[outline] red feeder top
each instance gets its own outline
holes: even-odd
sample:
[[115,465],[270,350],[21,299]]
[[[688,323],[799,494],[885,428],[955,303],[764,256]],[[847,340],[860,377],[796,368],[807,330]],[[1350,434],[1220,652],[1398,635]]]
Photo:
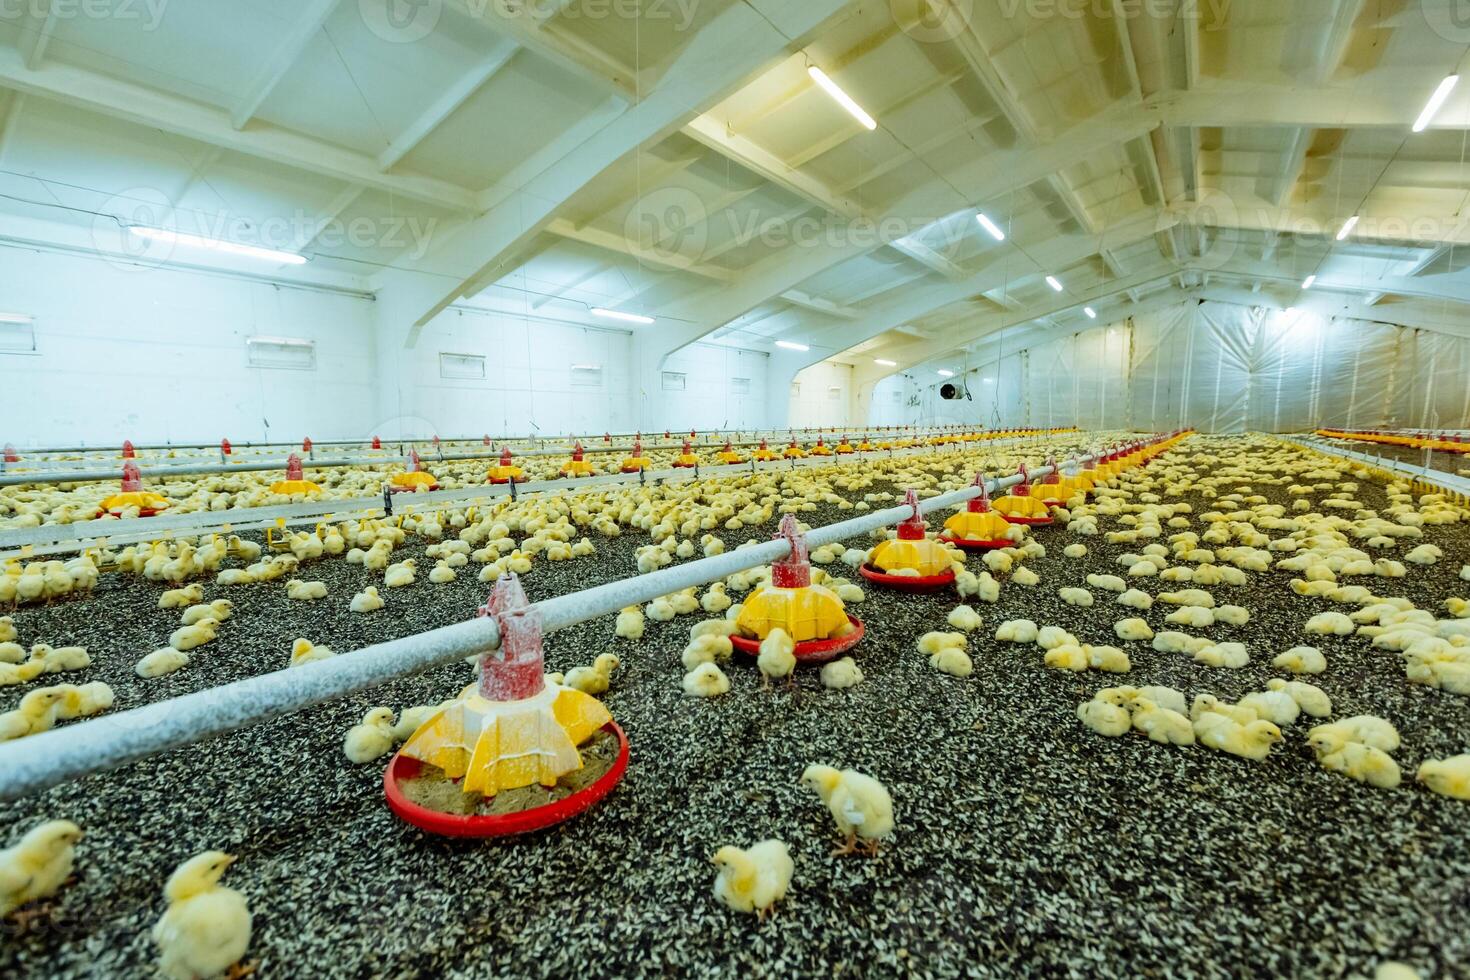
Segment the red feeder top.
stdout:
[[824,446],[824,442],[823,438],[820,434],[816,444],[819,448],[820,447]]
[[604,440],[605,443],[611,443],[611,438],[610,433],[606,432],[605,431]]
[[16,449],[13,444],[7,443],[4,447],[4,462],[19,462],[20,458]]
[[1018,472],[1021,477],[1021,482],[1013,488],[1011,492],[1013,496],[1020,497],[1025,497],[1030,495],[1031,487],[1028,474],[1023,460],[1018,467]]
[[971,513],[985,513],[991,510],[988,488],[983,472],[977,472],[973,485],[980,488],[980,495],[968,501],[967,510]]
[[730,440],[727,439],[722,451],[724,453],[729,453],[733,452],[732,444]]
[[489,446],[491,445],[491,440],[487,433],[482,436],[482,445]]
[[121,454],[123,459],[134,459],[136,455],[133,445],[130,440],[125,440],[122,446]]
[[437,434],[432,437],[432,445],[438,448],[440,445],[440,439]]
[[772,573],[771,582],[773,587],[791,589],[810,587],[811,581],[811,569],[808,556],[808,549],[805,537],[799,530],[794,515],[786,514],[781,521],[775,539],[785,538],[791,546],[789,555],[772,563]]
[[768,445],[767,440],[763,438],[760,443],[759,448],[762,450],[768,450]]
[[512,453],[508,446],[504,446],[500,454],[499,463],[500,467],[511,467]]
[[371,449],[382,449],[382,443],[380,437],[375,435],[372,439],[371,444]]
[[310,453],[313,447],[312,441],[309,437],[303,438],[302,447],[302,451]]
[[641,441],[641,436],[635,440],[632,454],[633,458],[641,458],[643,455],[643,449]]
[[669,430],[666,430],[664,436],[665,439],[671,439],[671,434]]
[[789,448],[796,448],[796,441],[794,437],[789,441]]
[[572,457],[573,461],[582,462],[584,459],[584,449],[581,442],[577,441],[574,446]]
[[224,438],[221,440],[220,447],[223,455],[230,455],[232,452],[232,447],[228,438]]
[[142,491],[142,479],[140,470],[136,463],[131,462],[124,464],[121,487],[122,493],[133,493]]
[[927,525],[919,509],[918,495],[916,489],[908,489],[905,496],[905,505],[912,508],[912,516],[899,522],[897,526],[897,536],[899,540],[921,540],[925,538],[927,530]]
[[686,439],[682,441],[682,454],[687,456],[692,454],[692,450],[690,440]]
[[1052,468],[1052,472],[1047,475],[1043,480],[1043,485],[1056,485],[1060,483],[1061,473],[1054,456],[1047,458],[1046,465]]
[[297,453],[293,452],[288,457],[286,472],[288,481],[300,481],[304,480],[303,470],[301,458]]
[[420,458],[415,449],[410,448],[410,472],[419,472],[421,468]]
[[531,606],[515,572],[509,572],[500,576],[485,605],[478,610],[477,616],[494,616],[499,626],[500,640],[498,649],[481,652],[479,694],[489,701],[504,702],[523,700],[539,694],[545,687],[541,620],[539,612]]
[[690,440],[696,438],[696,430],[690,430],[689,435]]

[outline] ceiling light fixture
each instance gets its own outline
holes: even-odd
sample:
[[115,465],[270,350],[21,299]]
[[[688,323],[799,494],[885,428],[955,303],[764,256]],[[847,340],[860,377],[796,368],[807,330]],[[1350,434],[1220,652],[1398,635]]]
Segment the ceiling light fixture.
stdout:
[[876,129],[876,121],[824,72],[816,66],[808,66],[808,74],[824,91],[867,129],[871,131]]
[[954,372],[946,369],[938,369],[937,373],[939,376],[947,378],[953,376]]
[[305,256],[290,252],[192,235],[167,229],[133,225],[126,228],[132,235],[146,240],[163,242],[188,247],[204,249],[245,257],[275,262],[281,264],[301,265],[309,261]]
[[1064,288],[1057,278],[1051,275],[1047,275],[1045,278],[1046,283],[1056,292],[1061,292]]
[[1301,284],[1301,288],[1304,290],[1310,289],[1313,285],[1316,278],[1316,274],[1311,274],[1306,277]]
[[889,367],[897,366],[896,361],[880,358],[875,358],[874,363],[878,365]]
[[1335,236],[1337,241],[1341,241],[1350,233],[1357,223],[1359,219],[1359,215],[1353,215],[1345,221]]
[[1417,133],[1423,131],[1429,124],[1455,86],[1458,80],[1458,74],[1452,74],[1442,79],[1436,88],[1413,124],[1412,131]]
[[1095,319],[1097,315],[1095,310],[1089,306],[1084,306],[1083,311],[1089,319]]
[[20,325],[32,323],[34,319],[32,316],[24,314],[6,313],[0,313],[0,323],[9,324],[18,324]]
[[646,325],[655,323],[655,318],[645,315],[620,311],[597,307],[589,309],[593,315],[609,319]]
[[776,340],[775,346],[790,350],[804,352],[809,351],[809,346],[795,342],[783,340]]
[[1002,230],[988,217],[982,212],[977,212],[976,218],[980,225],[997,241],[1004,241],[1006,236]]

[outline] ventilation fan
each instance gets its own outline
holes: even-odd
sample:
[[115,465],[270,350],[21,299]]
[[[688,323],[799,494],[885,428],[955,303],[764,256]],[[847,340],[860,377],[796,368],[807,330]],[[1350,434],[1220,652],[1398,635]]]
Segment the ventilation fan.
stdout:
[[968,399],[970,396],[965,386],[951,382],[946,382],[940,386],[939,391],[940,397],[945,400],[957,400]]

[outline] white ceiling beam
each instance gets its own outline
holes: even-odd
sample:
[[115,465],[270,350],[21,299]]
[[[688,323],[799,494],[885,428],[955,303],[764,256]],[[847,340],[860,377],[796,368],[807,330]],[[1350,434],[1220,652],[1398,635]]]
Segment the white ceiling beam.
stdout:
[[58,27],[58,9],[56,0],[37,0],[36,4],[32,5],[32,15],[38,19],[29,26],[22,28],[18,42],[25,66],[32,71],[38,69],[43,62],[46,50]]
[[1422,257],[1417,260],[1402,274],[1406,277],[1415,277],[1420,275],[1448,252],[1451,247],[1447,244],[1441,244],[1429,250]]
[[684,134],[745,169],[793,194],[820,206],[833,213],[847,217],[856,217],[862,214],[861,207],[853,200],[829,188],[820,181],[800,171],[746,137],[730,132],[722,122],[703,114],[682,128]]
[[[1233,127],[1390,128],[1404,130],[1422,104],[1422,96],[1410,106],[1398,90],[1362,82],[1356,85],[1290,86],[1268,82],[1216,79],[1206,86],[1186,92],[1172,91],[1146,98],[1144,109],[1158,114],[1159,121],[1165,126]],[[1464,124],[1451,113],[1442,113],[1429,128],[1460,129]]]
[[444,92],[379,154],[377,161],[380,170],[387,172],[411,152],[488,83],[511,61],[520,49],[514,42],[504,41]]
[[[892,101],[878,107],[872,114],[878,120],[895,114],[914,102],[938,90],[949,87],[966,74],[965,69],[955,69],[948,72],[936,73],[916,88],[904,93]],[[813,160],[842,146],[867,131],[859,125],[844,125],[825,138],[809,145],[791,159],[790,167],[801,168]],[[802,91],[811,88],[809,83]]]
[[445,0],[447,5],[560,68],[631,104],[639,98],[642,86],[638,73],[607,53],[536,17],[537,3],[508,3],[483,0]]
[[15,130],[19,124],[25,97],[22,93],[0,89],[0,163],[4,160],[6,149],[10,142]]
[[1198,5],[1181,5],[1176,16],[1175,28],[1180,32],[1183,70],[1182,87],[1185,91],[1198,88],[1200,77],[1199,35],[1197,23]]
[[[1168,209],[1190,225],[1241,230],[1272,235],[1287,235],[1297,241],[1309,241],[1331,247],[1342,220],[1341,215],[1322,215],[1299,209],[1277,207],[1269,201],[1241,196],[1232,200],[1233,209],[1182,206]],[[1423,233],[1428,222],[1411,220],[1396,214],[1381,215],[1363,211],[1351,234],[1351,241],[1358,243],[1382,243],[1415,246],[1431,243],[1449,246],[1470,244],[1470,217],[1445,216],[1435,233],[1426,237]]]
[[1288,203],[1304,169],[1306,156],[1315,135],[1315,130],[1303,126],[1292,131],[1278,171],[1273,182],[1270,199],[1276,206],[1283,206]]
[[733,281],[734,274],[722,268],[684,260],[681,256],[654,248],[647,248],[629,240],[626,236],[589,225],[580,226],[569,220],[557,217],[546,226],[547,232],[560,238],[580,242],[630,257],[643,264],[690,274],[721,283]]
[[147,87],[107,77],[66,64],[50,63],[41,72],[26,69],[17,50],[0,47],[0,86],[35,95],[133,123],[348,182],[360,183],[452,211],[471,211],[477,206],[474,193],[447,182],[422,176],[382,174],[370,156],[268,124],[258,124],[243,132],[233,128],[228,112]]
[[1060,174],[1052,174],[1047,179],[1047,184],[1056,195],[1073,220],[1084,233],[1097,234],[1099,226],[1068,181]]
[[323,28],[337,6],[339,0],[303,0],[301,11],[296,21],[284,35],[274,39],[269,47],[270,55],[253,81],[249,84],[231,112],[231,123],[236,130],[243,129],[250,121],[301,56],[307,46]]
[[1126,271],[1115,254],[1113,248],[1101,248],[1098,253],[1110,275],[1115,278],[1124,278],[1126,275]]
[[[1375,292],[1366,294],[1362,301],[1364,306],[1373,306],[1380,302],[1387,294],[1382,292]],[[1257,282],[1257,288],[1259,288],[1259,282]]]
[[1135,100],[1141,101],[1143,97],[1141,83],[1131,37],[1128,12],[1125,8],[1123,0],[1110,0],[1110,12],[1120,55],[1123,63],[1130,90]]
[[[393,331],[403,331],[405,343],[412,347],[423,324],[480,283],[491,282],[510,271],[518,257],[564,205],[616,161],[644,145],[661,140],[756,75],[788,57],[795,40],[806,36],[846,8],[848,0],[760,0],[759,9],[746,2],[724,8],[688,41],[650,93],[574,143],[559,143],[560,157],[541,161],[546,166],[517,188],[502,183],[492,190],[495,204],[451,234],[441,235],[422,259],[380,273],[376,316]],[[535,51],[516,34],[516,42]]]
[[357,201],[367,189],[361,185],[348,185],[330,202],[313,224],[310,231],[291,250],[303,254],[314,245],[329,226],[340,218],[343,213]]
[[801,290],[788,290],[781,294],[782,299],[793,305],[838,318],[848,320],[856,319],[862,314],[859,310],[838,304],[825,298],[813,296]]
[[935,272],[949,279],[959,279],[964,277],[965,271],[943,255],[913,236],[891,241],[891,247]]

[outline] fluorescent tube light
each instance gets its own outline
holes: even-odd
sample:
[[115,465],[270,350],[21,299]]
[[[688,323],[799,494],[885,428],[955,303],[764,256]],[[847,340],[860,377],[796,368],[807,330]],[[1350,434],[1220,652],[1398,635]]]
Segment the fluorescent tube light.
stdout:
[[1095,319],[1097,314],[1093,308],[1089,306],[1086,306],[1082,309],[1089,319]]
[[1348,235],[1355,226],[1359,219],[1359,215],[1354,215],[1347,219],[1336,234],[1336,240],[1341,241]]
[[873,363],[883,366],[897,366],[896,362],[892,360],[880,358],[875,358]]
[[1316,278],[1316,274],[1311,274],[1306,277],[1301,284],[1301,288],[1304,290],[1310,289],[1314,283]]
[[852,98],[818,67],[809,65],[808,72],[811,78],[832,98],[864,126],[867,130],[875,130],[877,125],[875,120],[865,111]]
[[590,312],[594,315],[610,319],[639,324],[653,324],[656,319],[648,316],[603,308],[591,308]]
[[306,257],[296,253],[192,235],[171,230],[144,226],[128,226],[128,231],[135,236],[148,240],[165,242],[188,247],[204,249],[284,264],[301,265],[308,261]]
[[976,219],[980,224],[995,240],[1000,241],[1005,240],[1005,234],[995,223],[982,212],[977,212]]
[[795,342],[783,340],[776,340],[775,346],[790,350],[805,352],[809,350],[809,346]]
[[939,376],[948,378],[953,376],[954,372],[946,369],[939,369],[937,372]]
[[31,315],[10,313],[0,313],[0,323],[13,324],[28,324],[33,322],[34,318]]
[[1444,78],[1436,88],[1412,126],[1412,132],[1420,132],[1428,126],[1458,81],[1458,75],[1453,74]]
[[1047,275],[1045,278],[1046,283],[1056,292],[1060,292],[1064,289],[1062,285],[1053,275]]

